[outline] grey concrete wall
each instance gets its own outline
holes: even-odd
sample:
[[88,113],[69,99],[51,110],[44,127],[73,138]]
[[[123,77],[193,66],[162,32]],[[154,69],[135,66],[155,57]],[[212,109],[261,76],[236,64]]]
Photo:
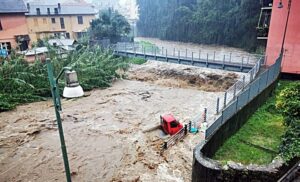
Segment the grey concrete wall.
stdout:
[[287,165],[283,163],[280,159],[275,160],[271,163],[267,165],[260,166],[256,165],[243,165],[232,162],[226,165],[222,166],[222,164],[217,161],[210,159],[215,153],[222,144],[231,136],[239,130],[242,126],[259,107],[267,100],[274,90],[278,81],[276,81],[267,88],[245,106],[238,112],[228,120],[205,142],[199,144],[194,150],[194,154],[192,174],[192,182],[203,182],[207,181],[211,182],[218,181],[263,181],[265,182],[278,180],[289,168],[292,165],[297,161],[296,159]]
[[218,149],[227,139],[238,131],[242,126],[253,114],[261,105],[265,103],[268,98],[270,97],[276,86],[277,82],[276,80],[274,83],[273,83],[262,92],[245,106],[242,108],[234,115],[230,118],[219,128],[215,134],[211,136],[202,150],[203,154],[208,157],[212,157]]

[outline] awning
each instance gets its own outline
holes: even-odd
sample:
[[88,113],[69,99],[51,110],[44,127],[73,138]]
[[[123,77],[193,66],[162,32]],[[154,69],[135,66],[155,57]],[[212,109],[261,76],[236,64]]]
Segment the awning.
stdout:
[[29,56],[41,54],[49,52],[48,51],[47,47],[36,47],[38,48],[34,48],[30,50],[24,51],[25,56]]
[[83,30],[72,30],[72,32],[76,33],[80,33],[87,32],[87,30],[85,29]]
[[55,44],[59,46],[72,46],[74,44],[75,40],[73,39],[51,39],[47,42],[51,45],[54,45]]

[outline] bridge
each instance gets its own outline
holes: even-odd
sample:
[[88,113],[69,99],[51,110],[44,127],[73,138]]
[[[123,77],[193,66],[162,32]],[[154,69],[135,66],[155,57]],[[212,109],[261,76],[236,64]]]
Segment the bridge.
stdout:
[[167,48],[154,46],[144,46],[137,43],[122,43],[120,42],[115,45],[114,50],[114,54],[120,56],[141,58],[149,60],[154,60],[173,63],[203,67],[226,70],[231,71],[242,72],[246,73],[250,71],[257,62],[264,58],[262,55],[232,53],[216,52],[218,51],[209,52],[204,52],[200,50],[196,52],[190,51],[186,49],[185,51]]

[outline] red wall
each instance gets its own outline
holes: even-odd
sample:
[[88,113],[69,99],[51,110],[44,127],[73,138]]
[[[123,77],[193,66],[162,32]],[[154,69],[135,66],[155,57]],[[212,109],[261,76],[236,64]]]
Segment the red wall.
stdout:
[[3,29],[4,30],[0,31],[0,42],[11,42],[13,48],[16,48],[17,44],[15,38],[16,35],[28,35],[28,33],[25,15],[21,13],[22,14],[0,14],[0,18]]
[[[282,72],[289,73],[300,74],[300,0],[292,0],[292,2],[289,20],[287,30],[284,48],[285,49],[283,58],[282,67]],[[267,64],[269,65],[273,64],[280,53],[283,37],[288,10],[288,0],[282,0],[284,8],[279,9],[278,6],[279,0],[274,0],[273,3],[271,22],[269,32],[266,52],[267,58]]]

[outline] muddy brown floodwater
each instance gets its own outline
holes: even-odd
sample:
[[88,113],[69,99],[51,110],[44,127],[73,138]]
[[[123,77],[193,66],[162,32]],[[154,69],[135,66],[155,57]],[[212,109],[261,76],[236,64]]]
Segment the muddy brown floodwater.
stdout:
[[194,58],[198,59],[200,55],[201,59],[204,59],[208,58],[210,59],[214,59],[221,61],[225,58],[225,61],[228,62],[228,61],[240,63],[243,61],[244,65],[246,63],[256,63],[259,57],[263,56],[261,55],[257,55],[249,53],[241,49],[237,48],[229,47],[225,46],[211,45],[200,44],[190,43],[186,43],[174,41],[161,40],[156,38],[136,37],[135,40],[136,42],[143,41],[149,42],[158,47],[158,53],[161,53],[162,50],[164,55],[167,49],[168,56],[169,55],[179,56],[178,55],[178,51],[180,51],[180,56],[182,57],[189,56],[187,57],[192,57],[192,51],[193,53]]
[[[153,132],[143,134],[142,129],[159,124],[159,115],[171,113],[182,122],[186,123],[201,110],[212,102],[223,93],[224,89],[230,86],[241,74],[217,70],[172,64],[153,62],[149,62],[140,66],[134,65],[129,71],[126,79],[115,81],[112,87],[103,90],[99,89],[89,92],[87,97],[62,101],[63,110],[62,114],[64,131],[72,175],[72,179],[79,182],[90,181],[186,181],[191,181],[192,151],[196,144],[204,137],[200,134],[194,135],[190,134],[183,141],[163,152],[161,150],[162,140]],[[13,111],[0,113],[0,181],[64,181],[65,177],[58,133],[55,118],[53,105],[50,101],[38,102],[19,106]]]

